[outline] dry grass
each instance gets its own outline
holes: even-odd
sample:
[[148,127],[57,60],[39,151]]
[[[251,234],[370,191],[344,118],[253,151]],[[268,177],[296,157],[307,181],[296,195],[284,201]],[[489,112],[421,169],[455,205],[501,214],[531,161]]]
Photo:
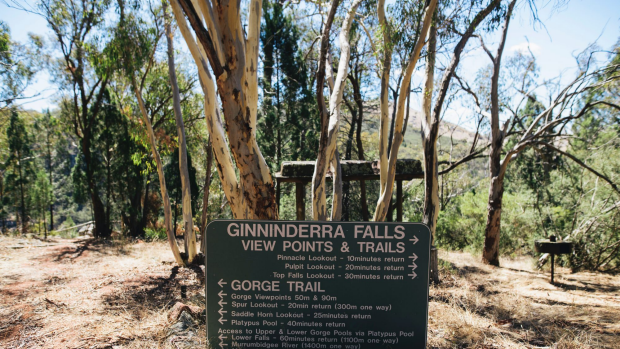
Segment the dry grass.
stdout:
[[[26,243],[27,248],[13,249],[18,240],[0,237],[0,348],[187,348],[182,338],[167,335],[169,310],[177,301],[204,306],[202,271],[175,267],[167,243],[96,243],[91,240],[58,240],[45,243],[50,246],[33,247],[34,240]],[[620,277],[593,273],[571,274],[561,267],[556,275],[557,286],[549,285],[547,273],[534,271],[530,259],[503,260],[502,268],[489,267],[478,262],[476,258],[464,253],[441,253],[442,266],[442,284],[430,289],[429,348],[552,348],[557,349],[620,348]],[[205,325],[197,325],[192,347],[204,347]],[[181,300],[180,285],[186,285],[188,299]]]
[[620,348],[620,277],[590,273],[570,274],[568,269],[557,269],[555,286],[549,283],[549,273],[533,271],[531,259],[503,260],[502,269],[484,265],[469,254],[461,253],[439,253],[442,260],[442,285],[430,289],[429,347],[434,348],[555,348],[559,349],[580,348]]
[[202,282],[197,276],[204,273],[172,266],[173,259],[165,243],[110,244],[96,243],[91,240],[57,240],[52,242],[55,246],[9,249],[3,246],[15,245],[15,241],[0,240],[0,334],[0,348],[177,348],[166,336],[165,330],[168,325],[167,314],[170,307],[180,300],[180,284],[187,285],[188,299],[203,294]]

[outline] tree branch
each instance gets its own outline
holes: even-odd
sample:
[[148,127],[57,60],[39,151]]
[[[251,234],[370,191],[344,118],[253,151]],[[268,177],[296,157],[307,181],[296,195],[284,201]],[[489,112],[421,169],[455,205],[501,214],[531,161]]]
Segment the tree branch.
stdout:
[[206,52],[215,76],[217,80],[226,72],[219,58],[210,34],[203,25],[202,21],[198,15],[190,0],[170,0],[173,1],[178,1],[196,34],[196,36],[204,48]]
[[614,182],[606,176],[597,171],[583,162],[573,155],[558,148],[551,144],[544,142],[536,142],[536,143],[547,147],[569,158],[582,167],[586,169],[591,172],[598,177],[604,180],[620,195],[620,190]]

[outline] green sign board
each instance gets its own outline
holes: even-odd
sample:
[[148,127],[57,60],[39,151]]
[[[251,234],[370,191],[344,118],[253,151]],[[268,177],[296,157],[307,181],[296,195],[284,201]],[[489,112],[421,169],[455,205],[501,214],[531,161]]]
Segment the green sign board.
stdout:
[[207,230],[206,279],[207,321],[207,339],[210,348],[368,348],[425,349],[427,336],[430,232],[425,225],[417,223],[401,223],[276,221],[219,220],[209,224]]

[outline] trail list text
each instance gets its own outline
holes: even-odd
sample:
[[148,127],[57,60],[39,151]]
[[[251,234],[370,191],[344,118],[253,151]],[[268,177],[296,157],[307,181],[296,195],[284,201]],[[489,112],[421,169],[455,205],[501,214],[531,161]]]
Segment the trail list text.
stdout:
[[415,223],[402,223],[275,221],[219,220],[208,224],[207,233],[206,283],[208,347],[221,349],[236,348],[326,348],[341,349],[368,348],[425,349],[428,312],[428,266],[430,246],[430,233],[426,225]]

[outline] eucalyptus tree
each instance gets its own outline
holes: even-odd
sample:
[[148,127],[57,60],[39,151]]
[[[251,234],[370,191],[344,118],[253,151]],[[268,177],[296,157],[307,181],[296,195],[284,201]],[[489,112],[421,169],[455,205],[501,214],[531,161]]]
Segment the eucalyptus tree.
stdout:
[[[179,148],[175,148],[174,152],[170,154],[170,159],[164,167],[164,172],[167,186],[171,200],[171,205],[173,208],[173,231],[177,232],[177,221],[179,212],[178,207],[184,205],[183,196],[184,191],[182,175],[179,170]],[[188,166],[189,184],[192,195],[191,199],[194,203],[198,197],[198,186],[196,180],[196,170],[192,165],[192,158],[188,154],[187,158]]]
[[[379,133],[380,195],[374,215],[374,221],[382,221],[386,218],[392,196],[399,148],[403,140],[405,110],[408,93],[401,93],[394,105],[396,112],[393,117],[395,121],[393,137],[390,148],[388,153],[389,134],[389,85],[392,62],[394,34],[385,12],[385,0],[378,0],[377,9],[381,34],[381,40],[378,46],[381,53],[379,67],[381,83],[380,90],[380,128]],[[399,89],[408,91],[412,75],[426,41],[438,0],[430,0],[421,12],[424,16],[420,16],[416,24],[418,29],[414,46],[409,55]]]
[[[429,227],[434,238],[440,208],[439,199],[439,170],[437,154],[437,143],[439,135],[439,129],[447,97],[451,87],[451,83],[461,62],[461,57],[470,39],[479,34],[486,27],[482,24],[487,22],[487,27],[492,27],[502,15],[502,1],[498,0],[472,2],[468,5],[457,2],[453,11],[454,17],[446,18],[444,13],[438,12],[430,29],[426,59],[426,63],[422,96],[422,142],[424,153],[424,175],[425,191],[422,221]],[[443,70],[443,75],[438,85],[438,89],[434,94],[438,34],[447,38],[456,36],[456,42],[450,53],[449,63]],[[480,155],[485,148],[476,149],[476,137],[468,154],[463,158],[450,164],[442,173],[446,173],[459,165]],[[510,17],[514,1],[508,4],[508,11],[505,16]],[[460,30],[455,27],[460,23],[465,23],[465,27]],[[439,26],[444,30],[437,34]]]
[[110,1],[82,0],[78,1],[58,0],[40,0],[37,11],[46,21],[52,32],[52,36],[61,56],[54,63],[53,75],[62,92],[66,95],[69,109],[65,115],[70,118],[69,123],[74,135],[79,142],[88,195],[90,199],[95,222],[95,236],[104,238],[109,237],[111,232],[106,216],[105,205],[96,181],[94,168],[96,160],[92,153],[95,126],[103,106],[104,94],[109,83],[114,68],[107,56],[106,48],[113,44],[111,39],[105,35],[105,21],[110,9]]
[[[561,233],[565,240],[570,239],[574,244],[574,252],[569,258],[572,270],[594,270],[604,272],[620,272],[620,232],[618,228],[620,212],[620,202],[614,186],[606,185],[596,176],[585,176],[579,165],[571,167],[560,161],[574,179],[556,195],[556,199],[563,201],[564,207],[572,208],[568,213],[572,219],[566,225],[567,229]],[[569,149],[574,156],[617,183],[619,177],[620,129],[619,118],[620,114],[616,108],[603,106],[589,112],[571,125],[571,136],[568,140]],[[604,100],[620,105],[620,80],[614,80],[582,97],[582,103],[598,100]],[[617,43],[608,66],[620,65],[620,47]],[[597,80],[603,82],[618,71],[609,70],[600,75]],[[549,192],[556,194],[553,187]],[[542,255],[541,261],[546,260]]]
[[[612,179],[582,161],[561,146],[561,140],[566,138],[568,128],[571,123],[600,108],[608,108],[620,110],[620,105],[603,98],[597,98],[595,92],[605,89],[611,83],[620,79],[618,64],[611,64],[599,69],[594,68],[589,61],[582,67],[576,77],[556,92],[549,90],[549,102],[545,104],[534,93],[538,87],[532,80],[532,64],[526,64],[524,69],[510,77],[512,81],[502,86],[502,74],[510,75],[502,67],[502,59],[512,13],[516,0],[511,0],[504,18],[499,43],[495,51],[491,51],[480,37],[480,42],[484,52],[491,61],[491,73],[480,77],[480,82],[489,87],[476,90],[464,82],[460,86],[470,95],[480,113],[489,119],[490,131],[489,171],[490,179],[484,246],[482,256],[483,262],[493,265],[499,265],[499,247],[504,180],[509,165],[526,149],[532,147],[551,151],[569,159],[606,182],[620,195],[620,190]],[[502,101],[500,94],[505,94],[515,92],[513,103]],[[593,98],[583,103],[581,97],[590,94]],[[531,103],[541,104],[542,107],[532,108]],[[501,111],[507,111],[508,115],[502,119]],[[488,94],[491,98],[484,98],[481,93]]]
[[[345,141],[344,159],[352,160],[355,156],[358,160],[365,160],[366,158],[364,145],[362,139],[362,127],[365,115],[364,105],[365,95],[372,82],[371,69],[373,57],[373,53],[371,41],[364,32],[365,27],[364,20],[360,18],[357,22],[354,22],[351,32],[351,58],[349,64],[349,73],[347,77],[350,87],[343,99],[344,104],[349,112],[351,118]],[[352,200],[351,183],[348,181],[343,184],[343,220],[347,221],[351,219],[351,209],[354,205],[354,200]],[[360,192],[360,198],[359,202],[361,211],[359,216],[364,222],[369,220],[369,213],[366,181],[362,180],[359,182]]]
[[[241,11],[239,1],[224,1],[213,3],[202,1],[196,9],[190,0],[171,0],[171,4],[177,23],[197,66],[201,84],[205,97],[205,114],[207,125],[213,144],[214,153],[220,179],[235,218],[277,219],[274,184],[268,167],[257,144],[256,135],[258,100],[258,78],[257,74],[260,25],[262,9],[262,1],[252,1],[249,6],[248,25],[245,31],[241,23]],[[226,128],[225,132],[219,112],[215,88],[216,83],[223,111]],[[188,19],[199,43],[194,38],[187,24]],[[215,77],[215,82],[207,66],[208,61]],[[237,179],[233,158],[240,175]]]
[[[164,223],[169,242],[176,260],[178,264],[192,263],[197,253],[195,232],[193,228],[192,191],[192,182],[188,161],[185,127],[181,103],[185,96],[193,87],[193,82],[178,77],[174,56],[172,21],[165,2],[161,8],[149,3],[151,23],[146,23],[137,13],[126,12],[122,2],[118,29],[119,45],[116,54],[126,78],[137,102],[142,120],[146,127],[149,145],[157,170],[164,209]],[[176,170],[169,168],[165,172],[154,129],[165,123],[167,110],[172,108],[177,134],[177,149],[174,153],[179,159],[172,162],[178,166],[180,185],[179,191],[181,195],[185,244],[185,256],[181,255],[176,240],[176,213],[174,219],[174,228],[172,222],[172,209],[166,181],[166,172],[176,174]],[[166,36],[167,80],[157,74],[163,72],[163,63],[157,61],[156,55],[160,41]],[[132,51],[123,50],[129,45],[137,48]],[[154,117],[163,114],[157,122]],[[197,193],[197,188],[194,188],[194,197]],[[175,203],[175,213],[178,206]]]
[[[164,34],[161,21],[156,21],[161,17],[152,11],[154,22],[153,27],[144,31],[143,23],[135,18],[132,14],[125,14],[122,19],[120,28],[120,36],[125,46],[130,45],[138,49],[130,51],[120,50],[119,55],[125,77],[128,77],[130,88],[137,102],[140,115],[147,132],[148,143],[158,175],[162,202],[164,210],[164,225],[170,246],[176,261],[180,265],[184,265],[184,261],[181,255],[176,239],[176,233],[173,229],[172,222],[172,210],[165,178],[164,167],[158,147],[158,141],[154,130],[165,125],[166,118],[172,93],[169,89],[168,79],[164,78],[166,71],[156,60],[156,52],[159,43]],[[147,93],[146,98],[150,98],[150,102],[144,98],[144,89]],[[145,202],[148,197],[148,184],[145,196]],[[146,211],[143,211],[143,220],[146,216]]]
[[193,225],[191,182],[189,170],[185,129],[181,107],[180,93],[177,78],[174,56],[173,35],[171,27],[171,18],[168,14],[166,5],[164,9],[167,51],[167,56],[169,79],[173,92],[173,107],[177,129],[178,145],[179,166],[182,188],[182,199],[183,203],[182,207],[184,227],[184,239],[188,262],[192,264],[197,252],[196,243],[197,243]]
[[[314,220],[327,220],[326,190],[325,179],[328,168],[331,168],[333,179],[333,187],[331,221],[337,221],[341,219],[342,209],[342,179],[339,155],[337,149],[337,138],[340,124],[341,106],[347,77],[351,49],[349,39],[349,32],[357,9],[361,2],[360,0],[354,0],[342,21],[342,27],[338,37],[340,48],[340,54],[336,78],[334,78],[330,55],[328,54],[329,46],[329,34],[338,5],[338,1],[334,0],[331,5],[325,25],[323,29],[316,81],[317,85],[317,100],[321,123],[321,130],[319,144],[319,149],[312,181],[312,211]],[[329,98],[329,110],[322,95],[326,79],[331,91]]]

